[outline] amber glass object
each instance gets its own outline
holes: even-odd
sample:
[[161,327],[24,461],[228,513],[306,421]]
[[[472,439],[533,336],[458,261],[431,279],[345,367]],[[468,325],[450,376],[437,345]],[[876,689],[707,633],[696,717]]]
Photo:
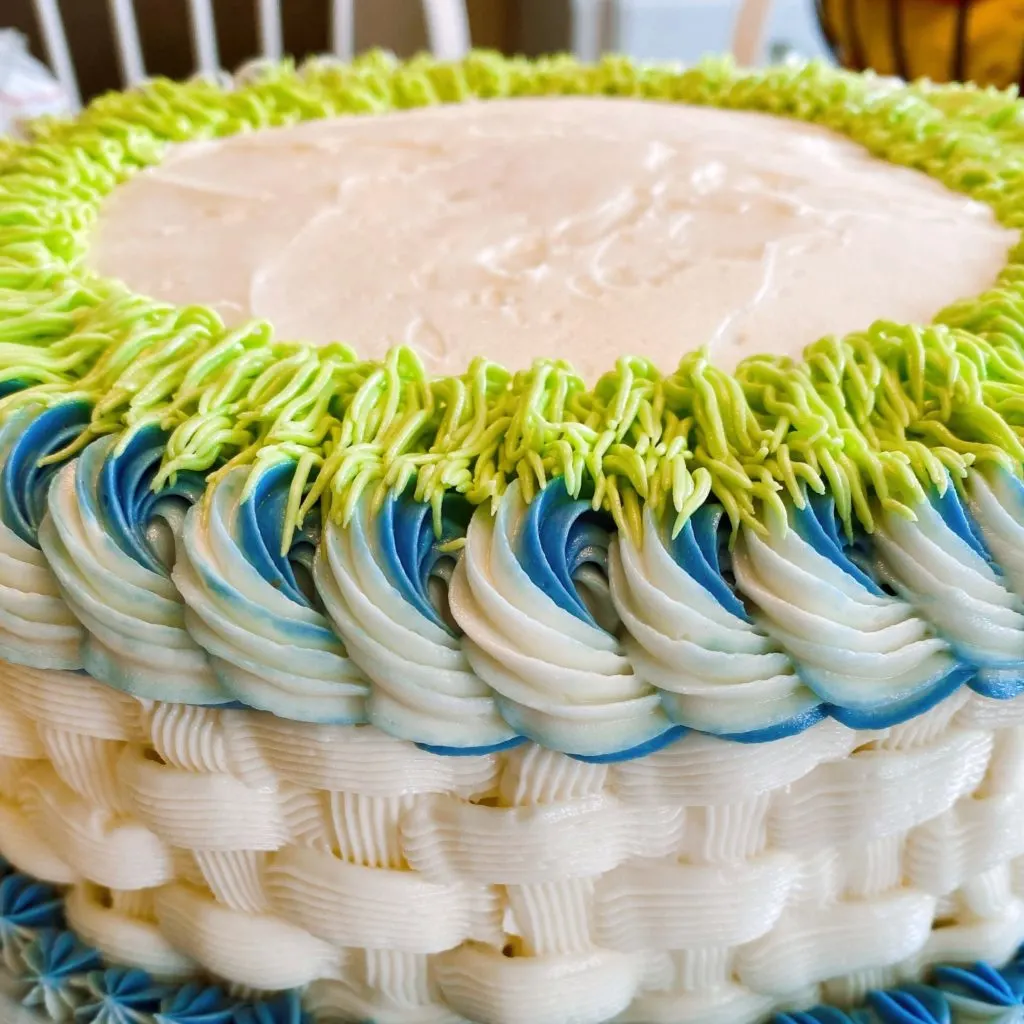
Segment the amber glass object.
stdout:
[[1024,84],[1024,0],[815,0],[823,33],[840,64],[857,71],[868,69],[908,79],[926,77],[936,81],[969,81],[1001,87]]

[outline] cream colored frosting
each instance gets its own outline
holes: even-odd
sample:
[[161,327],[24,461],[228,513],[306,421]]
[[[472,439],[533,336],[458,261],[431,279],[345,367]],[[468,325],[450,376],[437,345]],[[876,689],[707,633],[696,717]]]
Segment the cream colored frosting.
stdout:
[[683,353],[705,343],[724,368],[755,352],[794,354],[821,336],[866,328],[875,318],[926,323],[943,305],[991,286],[1014,239],[985,206],[956,195],[921,173],[891,166],[828,130],[758,114],[616,99],[566,98],[494,101],[364,118],[334,119],[177,147],[165,161],[117,189],[102,211],[90,255],[92,267],[158,299],[213,305],[229,323],[266,317],[283,337],[352,343],[363,356],[380,357],[393,343],[412,343],[434,372],[460,372],[478,354],[518,369],[540,356],[562,356],[592,380],[624,354],[642,354],[670,371]]

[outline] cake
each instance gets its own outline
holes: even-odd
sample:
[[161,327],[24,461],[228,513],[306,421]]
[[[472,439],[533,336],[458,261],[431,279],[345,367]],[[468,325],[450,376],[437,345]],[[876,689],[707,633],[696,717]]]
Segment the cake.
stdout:
[[1024,995],[1024,445],[1024,114],[1013,93],[894,83],[811,64],[745,71],[718,60],[689,69],[475,54],[455,65],[370,55],[351,64],[259,65],[229,81],[160,82],[98,99],[72,122],[42,121],[0,163],[0,941],[10,983],[43,1017],[82,1024],[266,1024],[315,1020],[505,1024],[721,1024],[1018,1019]]

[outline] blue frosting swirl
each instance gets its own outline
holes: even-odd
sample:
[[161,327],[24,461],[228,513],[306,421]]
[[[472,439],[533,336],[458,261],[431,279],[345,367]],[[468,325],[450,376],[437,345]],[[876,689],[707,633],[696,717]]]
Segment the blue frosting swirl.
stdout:
[[299,994],[294,991],[288,991],[269,999],[240,1005],[235,1009],[234,1024],[311,1024],[312,1018],[303,1010]]
[[294,566],[296,562],[309,567],[318,534],[311,516],[295,534],[288,551],[282,554],[281,547],[284,521],[294,467],[291,463],[279,463],[258,475],[247,496],[238,506],[235,524],[237,542],[242,553],[265,581],[297,604],[312,608],[312,603],[297,581]]
[[561,608],[584,621],[596,626],[600,625],[592,610],[580,595],[578,585],[581,576],[591,566],[603,573],[607,571],[607,552],[614,525],[606,514],[595,512],[587,501],[573,499],[569,496],[564,479],[558,478],[547,485],[530,504],[522,524],[517,554],[523,567],[535,585]]
[[0,881],[0,952],[8,969],[15,963],[24,945],[36,930],[44,928],[59,928],[63,926],[63,900],[58,892],[52,885],[16,873],[9,874]]
[[[888,551],[880,551],[877,537],[841,535],[833,501],[826,497],[809,496],[803,509],[790,505],[785,518],[769,509],[765,536],[745,528],[734,558],[738,587],[756,609],[756,620],[792,659],[797,674],[831,716],[851,728],[872,729],[892,727],[929,709],[974,677],[974,667],[963,660],[932,622],[930,611],[893,583]],[[919,510],[931,524],[940,514],[928,503]],[[901,536],[915,536],[916,525],[900,522]]]
[[442,503],[441,528],[438,534],[434,527],[432,506],[416,500],[407,492],[399,497],[389,496],[380,509],[378,531],[382,566],[389,582],[395,587],[403,598],[424,616],[453,635],[458,633],[430,593],[431,579],[440,579],[446,586],[450,580],[455,560],[444,548],[452,542],[465,537],[473,508],[459,495],[449,495]]
[[[165,451],[168,434],[156,426],[148,426],[131,434],[126,443],[117,445],[107,454],[100,467],[96,486],[99,508],[111,536],[124,552],[155,573],[168,574],[167,553],[156,549],[151,529],[154,520],[161,519],[176,524],[184,515],[185,510],[200,499],[205,489],[205,478],[200,474],[187,471],[179,472],[173,481],[154,492],[153,483]],[[83,480],[78,485],[79,499],[90,497],[82,493],[89,481]]]
[[239,466],[218,479],[206,501],[187,512],[173,578],[187,605],[186,622],[191,636],[208,652],[216,678],[226,692],[242,704],[299,721],[351,724],[365,722],[366,681],[297,573],[297,566],[310,575],[319,532],[312,516],[292,538],[287,551],[282,551],[286,506],[296,466],[289,461],[253,471]]
[[166,987],[157,983],[145,972],[138,969],[122,967],[113,967],[89,972],[82,985],[86,993],[84,1001],[75,1010],[75,1024],[144,1024],[156,1013],[166,995]]
[[22,1003],[31,1008],[40,1008],[55,1020],[66,1020],[83,1001],[84,990],[81,984],[83,976],[101,967],[99,952],[82,944],[72,932],[55,929],[43,929],[22,951],[23,968],[21,975]]
[[605,517],[595,515],[587,502],[571,498],[562,479],[553,481],[527,505],[516,482],[509,487],[493,512],[486,506],[477,508],[470,523],[464,550],[453,575],[449,598],[453,615],[464,634],[463,647],[473,670],[492,689],[501,716],[512,730],[547,747],[584,759],[619,760],[641,756],[682,735],[682,729],[667,717],[656,688],[637,673],[623,649],[619,617],[612,601],[607,572],[612,531]]
[[207,657],[187,631],[184,603],[170,576],[187,511],[205,489],[202,477],[182,472],[172,484],[155,493],[152,487],[166,438],[158,428],[148,427],[121,438],[109,435],[90,443],[76,460],[62,469],[48,491],[48,514],[39,532],[40,543],[69,607],[88,631],[82,653],[84,667],[97,679],[140,697],[197,704],[223,704],[231,699],[218,682]]
[[82,662],[82,629],[60,594],[59,588],[39,542],[38,531],[44,523],[48,488],[59,467],[55,464],[40,466],[39,461],[62,450],[89,421],[89,406],[82,402],[67,402],[50,408],[32,404],[20,408],[0,421],[0,656],[7,662],[43,669],[80,669]]
[[441,509],[441,534],[435,538],[431,508],[407,495],[387,497],[378,512],[369,495],[364,495],[347,524],[327,523],[313,568],[317,591],[350,656],[373,684],[367,703],[368,720],[395,736],[416,742],[434,752],[456,755],[483,754],[523,741],[501,718],[491,691],[471,667],[449,607],[450,584],[458,556],[444,546],[465,536],[469,509],[460,499],[445,500]]
[[198,983],[189,983],[178,989],[168,992],[162,999],[159,1010],[154,1016],[154,1024],[232,1024],[236,1006],[219,988]]
[[[915,510],[917,521],[911,524],[891,513],[884,514],[873,537],[880,572],[891,588],[915,606],[956,655],[965,681],[981,695],[1006,698],[1024,691],[1024,602],[996,558],[987,533],[994,527],[976,519],[973,510],[966,507],[958,489],[950,482],[941,494],[936,488],[929,494],[927,502]],[[1005,505],[1001,510],[1003,517],[1013,517],[1013,511]],[[997,530],[990,539],[998,545],[999,539]]]
[[841,526],[834,500],[830,495],[819,495],[812,492],[805,494],[805,505],[802,509],[794,508],[792,515],[793,525],[798,535],[808,542],[814,550],[826,558],[868,591],[877,596],[883,596],[884,592],[877,582],[860,563],[870,558],[870,539],[860,531],[854,539],[848,539],[841,534]]
[[696,512],[673,539],[667,521],[648,510],[644,517],[642,537],[620,535],[611,549],[609,563],[612,599],[625,627],[625,646],[635,671],[660,690],[661,702],[669,718],[680,726],[742,742],[763,742],[798,733],[822,719],[827,711],[819,697],[807,688],[796,673],[791,659],[753,618],[733,587],[727,527],[722,507],[709,503]]
[[934,970],[928,984],[906,984],[890,990],[872,990],[867,995],[865,1006],[847,1010],[828,1006],[818,1006],[806,1011],[791,1011],[774,1015],[774,1024],[956,1024],[983,1021],[1017,1023],[1024,1015],[1024,969],[1022,965],[1023,947],[1006,966],[1000,970],[982,961],[971,966],[938,966]]
[[742,602],[724,578],[721,561],[723,549],[724,520],[725,512],[721,505],[711,502],[697,509],[670,544],[671,553],[681,567],[724,609],[743,621],[751,621]]
[[46,511],[48,487],[60,464],[39,465],[40,461],[58,452],[75,440],[89,423],[92,409],[87,402],[75,401],[62,403],[46,409],[27,422],[4,453],[0,470],[0,519],[24,542],[38,547],[37,533]]

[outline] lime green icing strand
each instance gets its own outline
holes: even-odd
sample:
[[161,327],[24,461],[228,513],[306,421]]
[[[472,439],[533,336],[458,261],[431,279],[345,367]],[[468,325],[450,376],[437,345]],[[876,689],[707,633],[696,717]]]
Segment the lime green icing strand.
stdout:
[[746,359],[732,375],[715,368],[701,352],[685,356],[674,373],[665,376],[643,359],[624,357],[591,388],[566,363],[543,359],[519,374],[478,359],[459,377],[431,378],[411,350],[396,348],[382,361],[365,361],[342,343],[320,348],[275,338],[271,324],[256,322],[229,331],[212,310],[157,303],[92,274],[83,265],[90,231],[105,196],[137,170],[158,162],[169,144],[338,115],[361,115],[472,98],[583,94],[625,96],[762,111],[817,123],[843,133],[890,162],[916,168],[991,206],[1004,225],[1024,228],[1024,110],[1014,93],[924,84],[907,87],[814,64],[748,72],[720,59],[686,70],[642,66],[620,57],[585,67],[562,55],[533,62],[478,52],[453,65],[421,57],[405,64],[375,52],[347,65],[326,61],[253,67],[227,89],[210,81],[154,82],[136,91],[102,96],[74,121],[40,121],[31,141],[0,147],[0,385],[23,385],[0,403],[0,413],[30,401],[84,398],[94,405],[92,424],[71,450],[95,436],[157,423],[171,433],[159,483],[184,469],[223,471],[235,465],[269,466],[286,459],[298,465],[288,507],[291,527],[315,506],[344,521],[360,496],[412,489],[440,515],[443,495],[456,490],[476,504],[495,500],[514,479],[528,499],[555,476],[636,531],[644,503],[670,510],[677,528],[713,494],[734,522],[760,529],[766,507],[829,489],[845,522],[871,528],[879,506],[909,517],[926,488],[962,478],[970,465],[998,464],[1018,474],[1024,464],[1024,246],[1018,247],[993,289],[953,305],[928,326],[879,323],[860,333],[808,346],[801,361],[767,355]]

